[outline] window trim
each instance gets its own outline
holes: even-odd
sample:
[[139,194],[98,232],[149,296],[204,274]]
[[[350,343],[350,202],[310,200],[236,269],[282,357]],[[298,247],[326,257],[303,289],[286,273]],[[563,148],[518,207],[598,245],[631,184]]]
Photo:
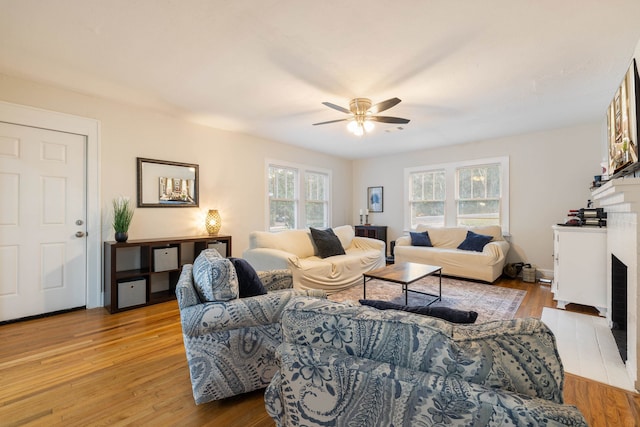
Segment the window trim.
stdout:
[[265,207],[264,226],[266,231],[270,231],[270,208],[269,185],[269,167],[280,167],[298,170],[297,171],[296,193],[295,198],[297,205],[297,211],[296,226],[299,227],[306,223],[306,198],[304,182],[305,174],[310,173],[324,174],[328,176],[327,195],[327,226],[332,227],[332,197],[333,193],[332,189],[333,183],[332,174],[332,170],[304,164],[268,158],[265,161],[265,168],[264,173],[265,181],[264,185],[265,191]]
[[411,213],[409,195],[410,197],[409,178],[412,173],[445,170],[445,227],[453,227],[457,226],[457,187],[456,174],[458,168],[480,166],[491,164],[500,164],[501,168],[501,195],[500,214],[502,221],[501,227],[503,235],[509,235],[510,226],[509,213],[509,197],[510,193],[509,186],[509,157],[505,156],[462,161],[410,167],[404,169],[404,210],[403,214],[404,220],[404,228],[405,232],[411,231]]

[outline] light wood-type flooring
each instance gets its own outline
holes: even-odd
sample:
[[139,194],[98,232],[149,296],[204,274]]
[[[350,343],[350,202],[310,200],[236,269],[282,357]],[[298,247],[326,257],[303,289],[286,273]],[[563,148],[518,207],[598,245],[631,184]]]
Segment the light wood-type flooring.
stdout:
[[[192,398],[188,370],[182,342],[178,308],[174,301],[111,315],[103,309],[84,310],[10,324],[0,325],[0,426],[122,426],[135,425],[170,426],[274,426],[264,409],[262,390],[197,407]],[[636,426],[640,419],[640,395],[568,374],[565,383],[565,401],[578,406],[591,426]],[[549,286],[502,279],[497,285],[528,290],[527,294],[516,317],[540,317],[543,307],[555,307]],[[591,314],[596,312],[587,308],[569,305],[568,309]]]

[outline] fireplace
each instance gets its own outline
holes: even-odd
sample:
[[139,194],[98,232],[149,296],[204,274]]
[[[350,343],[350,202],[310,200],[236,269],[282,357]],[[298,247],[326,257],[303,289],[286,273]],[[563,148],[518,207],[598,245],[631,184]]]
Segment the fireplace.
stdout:
[[627,361],[627,266],[617,257],[611,253],[611,327],[618,349],[623,361]]
[[640,380],[637,375],[640,364],[640,327],[639,323],[640,305],[640,178],[634,177],[612,179],[592,192],[592,199],[607,212],[607,261],[608,265],[607,284],[607,320],[619,345],[628,375],[633,382],[636,390],[640,390]]

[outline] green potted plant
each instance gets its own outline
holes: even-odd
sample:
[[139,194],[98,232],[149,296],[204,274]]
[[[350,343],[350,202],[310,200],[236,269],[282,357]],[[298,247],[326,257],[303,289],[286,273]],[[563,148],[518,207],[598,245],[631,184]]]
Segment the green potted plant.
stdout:
[[115,240],[119,242],[126,242],[128,238],[128,230],[135,210],[128,198],[120,197],[112,201],[114,213],[113,220],[113,225],[115,232]]

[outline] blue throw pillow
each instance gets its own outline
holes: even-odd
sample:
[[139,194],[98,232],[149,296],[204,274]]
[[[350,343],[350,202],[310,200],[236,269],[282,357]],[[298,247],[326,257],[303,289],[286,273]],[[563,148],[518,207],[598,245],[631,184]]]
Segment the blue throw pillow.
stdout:
[[430,238],[427,231],[423,232],[410,232],[412,246],[422,246],[431,247],[433,246],[430,240]]
[[478,312],[460,310],[447,307],[415,306],[406,306],[385,301],[379,300],[368,300],[363,299],[359,300],[360,304],[370,306],[382,310],[392,309],[395,310],[399,310],[427,316],[436,317],[453,323],[466,324],[470,324],[475,322],[478,316]]
[[490,242],[494,238],[491,236],[483,235],[468,231],[465,240],[456,248],[463,250],[471,251],[482,252],[485,245]]
[[239,289],[239,297],[242,298],[267,294],[267,291],[255,270],[246,259],[230,257],[229,259],[235,268],[238,279]]

